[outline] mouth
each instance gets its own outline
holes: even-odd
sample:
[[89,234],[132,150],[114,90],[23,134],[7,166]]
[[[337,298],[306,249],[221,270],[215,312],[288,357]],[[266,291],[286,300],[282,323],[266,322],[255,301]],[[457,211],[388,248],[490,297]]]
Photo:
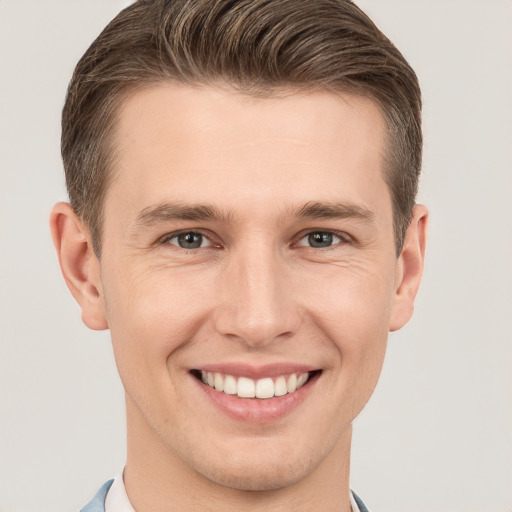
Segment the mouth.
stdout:
[[314,380],[320,375],[321,370],[290,373],[276,376],[254,379],[247,376],[235,376],[228,374],[197,369],[193,369],[190,373],[205,385],[219,393],[245,399],[249,399],[266,400],[287,395],[293,395],[299,390]]

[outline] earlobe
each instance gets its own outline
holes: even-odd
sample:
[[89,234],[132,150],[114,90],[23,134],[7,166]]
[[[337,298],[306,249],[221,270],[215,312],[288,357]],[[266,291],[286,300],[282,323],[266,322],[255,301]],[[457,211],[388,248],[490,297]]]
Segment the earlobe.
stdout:
[[90,238],[89,232],[68,203],[58,203],[53,207],[50,218],[50,224],[53,241],[56,249],[62,273],[67,285],[73,296],[80,306],[82,311],[82,320],[90,329],[101,330],[108,328],[101,285],[99,261],[94,252]]
[[421,281],[424,265],[428,220],[428,211],[426,207],[422,205],[415,205],[413,212],[413,217],[407,231],[402,250],[398,262],[397,283],[389,329],[391,331],[397,330],[404,326],[412,316],[414,309],[414,301]]

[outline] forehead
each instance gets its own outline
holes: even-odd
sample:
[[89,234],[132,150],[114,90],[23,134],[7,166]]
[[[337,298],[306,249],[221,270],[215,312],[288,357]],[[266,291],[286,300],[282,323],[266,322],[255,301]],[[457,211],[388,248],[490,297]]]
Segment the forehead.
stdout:
[[124,102],[120,111],[115,135],[117,154],[113,184],[107,195],[124,195],[124,205],[146,207],[151,203],[187,199],[199,203],[230,202],[230,190],[243,205],[244,200],[265,202],[272,198],[279,200],[325,199],[331,201],[347,200],[365,202],[363,188],[381,192],[386,188],[382,175],[382,167],[385,138],[385,123],[377,105],[368,98],[322,91],[303,93],[284,91],[270,97],[256,98],[227,89],[163,84],[132,93]]

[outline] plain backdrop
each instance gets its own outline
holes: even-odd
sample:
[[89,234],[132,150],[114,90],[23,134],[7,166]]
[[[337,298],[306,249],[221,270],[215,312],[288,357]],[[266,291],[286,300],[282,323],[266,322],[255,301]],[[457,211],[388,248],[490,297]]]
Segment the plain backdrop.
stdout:
[[[415,317],[401,332],[391,335],[388,353],[378,390],[355,423],[351,482],[373,512],[512,512],[512,179],[512,2],[505,0],[360,0],[360,4],[406,56],[419,75],[424,95],[425,154],[420,198],[431,210],[430,240],[424,282],[418,298]],[[106,23],[128,2],[124,0],[0,0],[0,512],[49,512],[78,510],[104,481],[122,468],[125,455],[124,403],[107,333],[91,332],[81,324],[79,310],[61,279],[48,228],[48,214],[53,203],[66,198],[59,146],[61,108],[74,64]]]

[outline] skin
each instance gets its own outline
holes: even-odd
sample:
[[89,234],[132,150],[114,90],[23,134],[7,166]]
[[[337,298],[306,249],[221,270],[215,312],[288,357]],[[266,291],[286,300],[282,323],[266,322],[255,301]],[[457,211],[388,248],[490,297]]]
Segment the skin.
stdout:
[[[82,309],[83,320],[91,329],[110,329],[116,361],[126,394],[128,430],[128,458],[124,476],[128,495],[137,512],[180,510],[349,510],[349,465],[352,422],[368,400],[376,384],[383,363],[388,333],[403,326],[410,318],[423,267],[427,210],[417,205],[400,257],[395,255],[391,198],[383,177],[385,123],[377,106],[370,99],[326,92],[286,93],[263,99],[250,98],[226,89],[196,88],[167,84],[136,92],[127,99],[119,116],[115,178],[106,196],[101,261],[93,253],[88,230],[65,202],[55,205],[50,223],[65,280]],[[223,412],[202,392],[201,385],[189,371],[211,363],[256,366],[272,363],[309,365],[321,371],[298,406],[271,421],[242,421]],[[216,215],[188,220],[174,217],[177,210],[207,205]],[[202,247],[190,249],[180,247],[176,232],[199,232]],[[312,247],[310,233],[327,233],[327,242],[321,247]]]

